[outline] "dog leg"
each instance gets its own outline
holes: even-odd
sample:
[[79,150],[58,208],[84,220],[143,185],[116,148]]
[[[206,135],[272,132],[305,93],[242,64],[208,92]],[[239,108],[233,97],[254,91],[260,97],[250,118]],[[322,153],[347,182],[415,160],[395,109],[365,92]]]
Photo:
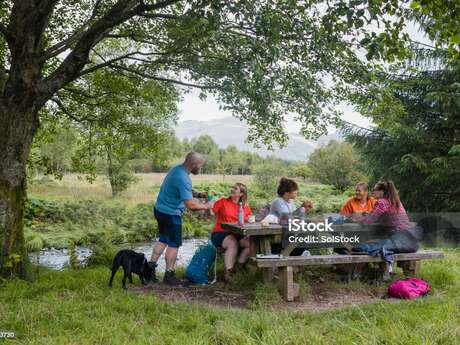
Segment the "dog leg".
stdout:
[[129,277],[129,281],[132,285],[133,284],[133,280],[132,273],[130,273],[128,279]]
[[125,269],[123,278],[122,283],[122,285],[123,289],[127,289],[126,284],[126,280],[131,274],[131,264],[132,263],[128,262]]

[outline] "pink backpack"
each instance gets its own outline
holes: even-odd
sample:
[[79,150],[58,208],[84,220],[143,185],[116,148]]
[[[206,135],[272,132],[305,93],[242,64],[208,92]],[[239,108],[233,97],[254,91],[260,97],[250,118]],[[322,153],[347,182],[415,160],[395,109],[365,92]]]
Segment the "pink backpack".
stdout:
[[417,278],[405,278],[407,279],[398,280],[389,285],[388,291],[388,295],[392,297],[404,299],[414,299],[426,295],[430,291],[430,287],[428,283],[421,279]]

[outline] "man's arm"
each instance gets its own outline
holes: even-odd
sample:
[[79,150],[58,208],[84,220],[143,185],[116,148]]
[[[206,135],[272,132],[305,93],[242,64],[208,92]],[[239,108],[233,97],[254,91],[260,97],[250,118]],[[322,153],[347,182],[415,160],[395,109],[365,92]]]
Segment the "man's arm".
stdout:
[[192,210],[205,210],[212,209],[213,205],[213,203],[212,202],[202,203],[196,201],[192,199],[191,199],[183,201],[185,202],[186,207]]

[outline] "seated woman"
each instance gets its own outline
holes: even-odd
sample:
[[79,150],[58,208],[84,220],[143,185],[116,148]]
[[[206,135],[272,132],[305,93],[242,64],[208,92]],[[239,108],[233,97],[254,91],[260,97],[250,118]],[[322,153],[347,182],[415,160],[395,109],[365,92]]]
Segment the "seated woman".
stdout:
[[376,184],[372,193],[377,200],[372,211],[368,216],[356,219],[363,224],[367,224],[378,223],[390,229],[392,235],[384,242],[386,248],[396,253],[409,253],[416,252],[418,248],[418,241],[421,235],[421,229],[412,225],[401,201],[397,189],[392,181],[383,181]]
[[312,203],[306,199],[300,207],[296,208],[294,201],[297,197],[298,193],[298,185],[294,180],[286,178],[281,178],[278,186],[277,193],[279,197],[273,200],[271,204],[269,214],[274,215],[280,218],[282,214],[287,213],[291,213],[294,217],[300,215],[303,207],[307,214],[313,207]]
[[215,202],[212,210],[216,217],[216,221],[211,236],[211,242],[217,247],[225,249],[224,260],[225,267],[224,280],[229,281],[235,272],[235,268],[239,247],[243,248],[238,257],[238,263],[243,264],[247,261],[249,254],[249,241],[247,237],[224,230],[220,224],[230,222],[238,222],[239,201],[243,203],[244,218],[245,222],[252,213],[247,201],[247,189],[245,185],[241,183],[237,183],[232,187],[230,197],[226,198],[222,198]]
[[[373,255],[384,253],[384,248],[394,253],[409,253],[418,251],[418,243],[422,234],[421,228],[413,226],[408,217],[404,207],[400,200],[397,189],[392,181],[381,181],[374,186],[373,195],[377,200],[372,211],[368,216],[355,219],[362,224],[371,224],[377,222],[391,230],[388,238],[372,243],[363,243],[353,248],[353,251],[366,251]],[[359,273],[362,269],[363,265],[358,265],[357,270]],[[388,278],[388,266],[386,275]]]
[[367,214],[371,213],[374,207],[376,200],[368,195],[368,184],[365,182],[359,182],[356,186],[355,191],[355,195],[346,201],[339,213],[347,217],[351,217],[357,214]]
[[[294,180],[286,178],[281,178],[278,186],[277,193],[279,197],[273,200],[270,206],[269,215],[275,215],[279,220],[282,215],[288,213],[295,217],[301,216],[303,212],[308,213],[313,207],[312,203],[306,199],[297,209],[294,202],[298,195],[298,185]],[[272,253],[277,254],[281,253],[282,247],[280,243],[272,243],[271,248]],[[300,256],[304,252],[304,248],[294,248],[290,254],[292,256]]]

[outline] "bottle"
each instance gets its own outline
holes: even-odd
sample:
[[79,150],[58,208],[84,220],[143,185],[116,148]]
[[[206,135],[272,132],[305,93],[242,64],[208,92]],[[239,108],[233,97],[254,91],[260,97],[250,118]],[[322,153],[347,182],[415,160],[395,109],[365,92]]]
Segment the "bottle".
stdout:
[[243,203],[241,199],[240,199],[239,203],[238,214],[238,224],[239,226],[243,226],[244,224],[244,216]]

